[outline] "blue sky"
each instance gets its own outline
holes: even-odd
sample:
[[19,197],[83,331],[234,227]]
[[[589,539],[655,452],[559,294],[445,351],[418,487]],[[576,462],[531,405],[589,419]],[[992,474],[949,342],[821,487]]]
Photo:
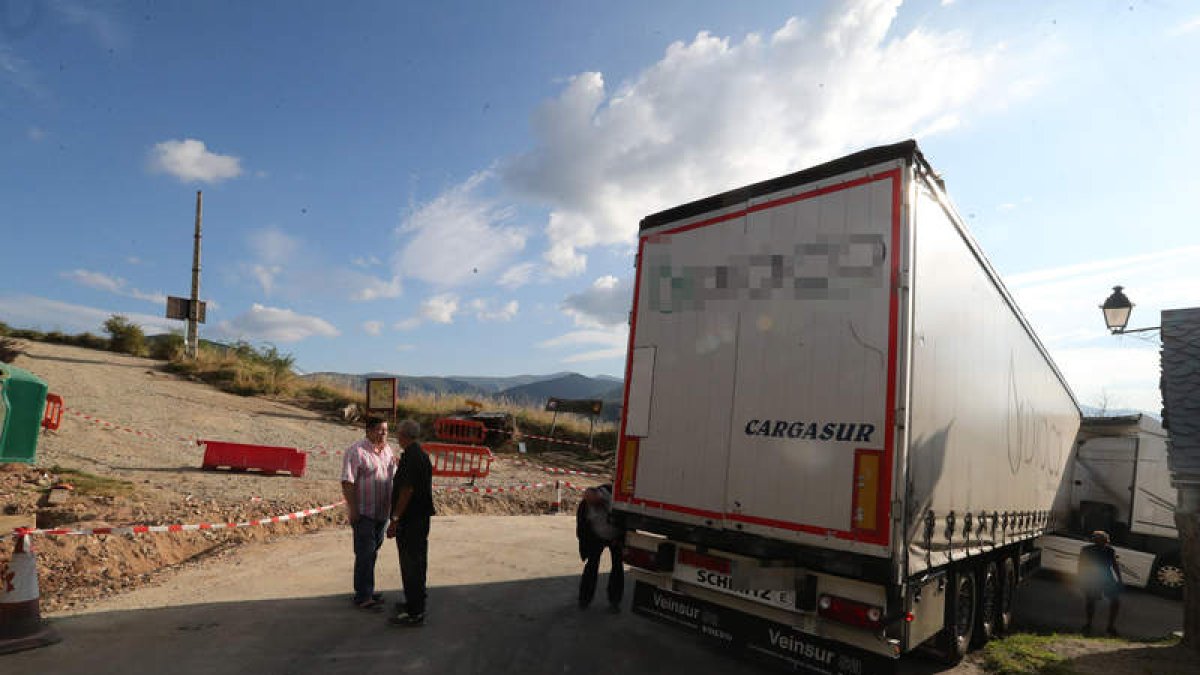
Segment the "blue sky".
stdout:
[[1156,339],[1107,336],[1097,307],[1116,283],[1136,302],[1133,325],[1157,325],[1159,309],[1200,305],[1200,209],[1194,159],[1199,155],[1200,9],[1190,2],[1020,2],[856,0],[788,3],[671,2],[435,3],[98,3],[16,0],[0,5],[0,318],[13,326],[95,332],[112,312],[127,315],[153,332],[182,327],[162,318],[164,295],[188,295],[194,192],[205,192],[203,297],[211,301],[203,337],[276,344],[307,371],[501,375],[566,371],[622,374],[637,220],[652,211],[808,166],[865,147],[915,137],[946,181],[958,208],[1084,402],[1158,411]]

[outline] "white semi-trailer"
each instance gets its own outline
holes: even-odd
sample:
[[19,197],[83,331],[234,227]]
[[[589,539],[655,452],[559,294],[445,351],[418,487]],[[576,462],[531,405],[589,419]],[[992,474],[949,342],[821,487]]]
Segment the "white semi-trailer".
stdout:
[[651,215],[641,221],[613,509],[628,529],[625,556],[635,578],[634,609],[730,645],[817,672],[860,674],[886,671],[900,655],[923,644],[938,645],[952,660],[1007,626],[1015,583],[1037,559],[1033,542],[1045,529],[1079,423],[1079,409],[1066,383],[950,203],[940,181],[912,141],[862,151],[832,162]]
[[1065,518],[1060,519],[1054,532],[1041,538],[1041,565],[1045,569],[1070,575],[1077,574],[1079,551],[1088,544],[1089,534],[1100,529],[1110,534],[1125,585],[1148,589],[1169,597],[1181,597],[1184,585],[1181,548],[1174,518],[1177,505],[1177,490],[1172,486],[1168,460],[1166,432],[1157,420],[1142,414],[1084,418],[1059,498],[1067,501]]

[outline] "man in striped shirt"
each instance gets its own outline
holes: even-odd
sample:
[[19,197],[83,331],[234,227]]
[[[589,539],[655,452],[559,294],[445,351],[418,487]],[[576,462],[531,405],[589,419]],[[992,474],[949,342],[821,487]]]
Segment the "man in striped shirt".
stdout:
[[374,592],[374,576],[377,553],[384,540],[391,509],[392,479],[396,462],[395,453],[387,442],[388,426],[386,420],[370,416],[367,420],[366,437],[347,448],[343,458],[341,484],[352,528],[355,558],[353,578],[354,590],[354,603],[358,608],[371,610],[383,607],[382,595]]

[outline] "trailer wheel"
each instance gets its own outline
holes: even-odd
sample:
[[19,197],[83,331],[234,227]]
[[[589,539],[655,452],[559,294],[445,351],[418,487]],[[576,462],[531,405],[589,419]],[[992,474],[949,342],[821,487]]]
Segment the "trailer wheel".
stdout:
[[965,657],[970,648],[975,628],[978,596],[975,576],[970,569],[965,567],[953,573],[952,593],[948,598],[945,625],[940,634],[941,650],[947,664],[956,664]]
[[1182,564],[1178,554],[1171,553],[1161,556],[1155,561],[1149,584],[1151,590],[1156,594],[1175,599],[1182,598],[1185,580]]
[[1000,568],[1001,577],[997,619],[997,627],[999,634],[1005,634],[1011,631],[1013,627],[1013,610],[1017,581],[1016,566],[1013,558],[1005,556]]
[[978,593],[978,608],[973,636],[974,646],[981,646],[998,635],[999,613],[1001,598],[1002,584],[997,565],[994,561],[989,561],[979,570],[977,583]]

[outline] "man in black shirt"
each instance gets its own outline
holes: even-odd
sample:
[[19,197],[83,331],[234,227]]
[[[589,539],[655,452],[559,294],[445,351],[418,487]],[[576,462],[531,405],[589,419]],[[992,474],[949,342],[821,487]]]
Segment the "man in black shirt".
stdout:
[[1081,631],[1086,634],[1091,631],[1096,601],[1105,595],[1109,600],[1109,615],[1107,629],[1108,635],[1118,635],[1115,624],[1120,605],[1119,597],[1123,584],[1120,568],[1115,551],[1109,544],[1109,535],[1103,531],[1095,531],[1092,535],[1093,544],[1082,548],[1078,560],[1078,575],[1085,597],[1086,623]]
[[428,558],[428,539],[431,516],[435,514],[432,498],[432,466],[429,458],[417,441],[420,434],[420,425],[410,418],[398,424],[397,437],[403,450],[393,483],[392,509],[387,536],[396,539],[405,598],[405,609],[389,619],[389,624],[414,627],[423,625],[426,609],[426,578]]

